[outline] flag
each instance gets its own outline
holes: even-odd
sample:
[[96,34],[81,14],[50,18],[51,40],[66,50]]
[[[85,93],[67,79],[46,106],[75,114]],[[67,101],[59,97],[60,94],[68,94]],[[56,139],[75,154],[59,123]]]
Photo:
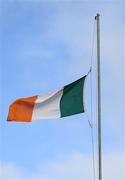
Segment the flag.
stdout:
[[7,121],[30,122],[36,120],[54,118],[59,118],[68,116],[84,112],[84,105],[83,101],[84,99],[83,94],[84,88],[84,84],[86,76],[85,76],[70,84],[65,86],[59,90],[55,92],[51,93],[47,93],[47,94],[18,99],[11,104],[9,110]]

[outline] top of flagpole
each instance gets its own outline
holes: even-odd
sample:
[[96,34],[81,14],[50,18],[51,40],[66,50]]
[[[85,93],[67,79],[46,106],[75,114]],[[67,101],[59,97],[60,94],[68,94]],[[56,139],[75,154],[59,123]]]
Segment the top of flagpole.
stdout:
[[95,17],[95,21],[97,18],[98,16],[99,18],[100,14],[98,12],[96,16]]

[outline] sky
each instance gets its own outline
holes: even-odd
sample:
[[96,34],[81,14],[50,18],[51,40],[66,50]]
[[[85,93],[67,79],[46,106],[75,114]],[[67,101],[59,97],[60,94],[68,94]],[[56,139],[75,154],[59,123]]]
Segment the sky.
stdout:
[[[97,108],[96,53],[96,23],[94,18],[97,13],[100,13],[101,49],[101,90],[102,124],[102,148],[103,180],[120,180],[125,179],[125,95],[125,75],[124,70],[125,66],[124,59],[125,36],[124,32],[125,24],[125,6],[124,1],[120,0],[87,0],[76,1],[38,0],[0,0],[0,70],[0,110],[0,178],[9,180],[18,179],[75,179],[93,179],[93,171],[91,129],[87,120],[93,120],[93,128],[95,155],[95,175],[97,179]],[[44,120],[27,123],[19,123],[14,122],[10,123],[6,121],[9,105],[17,98],[41,94],[53,91],[80,78],[88,72],[92,61],[92,71],[89,75],[86,83],[85,94],[86,113],[84,113],[60,119]]]

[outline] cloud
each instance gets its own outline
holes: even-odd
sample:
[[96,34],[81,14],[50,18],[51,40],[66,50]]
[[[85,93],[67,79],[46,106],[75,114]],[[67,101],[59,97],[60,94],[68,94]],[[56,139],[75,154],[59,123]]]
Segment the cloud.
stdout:
[[[80,153],[74,153],[64,158],[64,159],[53,162],[50,162],[46,165],[41,167],[40,172],[48,175],[50,178],[55,179],[93,179],[92,159],[91,156],[85,156],[84,154]],[[123,179],[125,178],[124,169],[125,171],[125,166],[123,158],[125,156],[122,154],[107,154],[109,155],[104,155],[103,160],[103,177],[105,180],[116,179]],[[97,176],[97,169],[96,171],[96,178]],[[95,167],[96,169],[98,168],[96,167]]]
[[24,173],[22,169],[21,169],[14,165],[16,164],[12,163],[0,163],[0,179],[11,179],[9,180],[16,179],[21,179],[22,175],[22,173]]
[[52,162],[50,162],[44,166],[42,166],[39,170],[40,173],[48,174],[48,176],[52,179],[79,179],[84,178],[88,179],[92,178],[92,172],[91,165],[92,161],[91,161],[90,157],[85,156],[79,153],[75,153],[56,161]]
[[[48,180],[55,179],[87,179],[92,180],[93,178],[92,159],[91,155],[85,155],[79,152],[75,152],[65,156],[64,155],[56,160],[52,161],[49,162],[39,167],[37,171],[27,172],[27,173],[20,168],[11,163],[3,164],[0,169],[0,177],[3,179],[20,179],[23,177],[29,179],[36,179],[34,180],[42,179],[40,180],[46,179],[50,179]],[[103,157],[103,179],[105,180],[109,180],[113,179],[114,180],[118,179],[121,180],[125,178],[125,154],[123,153],[115,153],[113,154],[105,154]],[[96,175],[96,179],[97,177],[97,161],[95,161]],[[30,175],[25,175],[28,174]]]

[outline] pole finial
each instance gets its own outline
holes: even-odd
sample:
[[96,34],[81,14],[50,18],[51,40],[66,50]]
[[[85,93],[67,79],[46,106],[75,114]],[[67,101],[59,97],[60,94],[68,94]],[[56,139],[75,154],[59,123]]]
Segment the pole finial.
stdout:
[[98,12],[96,16],[95,17],[95,21],[97,18],[98,16],[99,18],[100,14]]

